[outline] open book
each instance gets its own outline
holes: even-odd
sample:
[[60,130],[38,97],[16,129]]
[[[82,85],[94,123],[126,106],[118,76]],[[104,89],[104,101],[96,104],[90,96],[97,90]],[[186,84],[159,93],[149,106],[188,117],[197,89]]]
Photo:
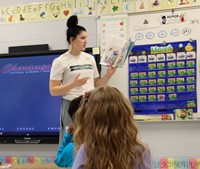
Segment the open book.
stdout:
[[103,54],[103,55],[101,59],[100,64],[105,65],[105,66],[112,65],[114,67],[120,68],[123,67],[125,61],[128,56],[134,45],[134,41],[130,39],[128,40],[127,41],[121,38],[113,38]]

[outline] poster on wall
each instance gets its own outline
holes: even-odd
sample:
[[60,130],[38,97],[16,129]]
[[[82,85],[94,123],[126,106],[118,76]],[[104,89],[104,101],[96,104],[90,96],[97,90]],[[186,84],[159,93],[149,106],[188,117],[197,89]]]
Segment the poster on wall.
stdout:
[[106,49],[110,44],[112,39],[114,38],[118,38],[124,40],[128,39],[127,38],[127,16],[125,13],[124,15],[108,16],[101,17],[100,24],[100,31],[99,29],[100,35],[100,41],[99,43],[101,47],[101,53],[103,53],[107,50]]
[[151,44],[141,45],[135,46],[132,50],[128,63],[129,71],[129,97],[134,108],[136,114],[140,115],[145,114],[168,114],[173,113],[175,109],[185,109],[192,108],[194,112],[197,112],[197,93],[196,95],[197,87],[197,82],[196,78],[197,74],[196,66],[197,62],[197,40],[191,41],[185,41],[171,42],[163,44]]

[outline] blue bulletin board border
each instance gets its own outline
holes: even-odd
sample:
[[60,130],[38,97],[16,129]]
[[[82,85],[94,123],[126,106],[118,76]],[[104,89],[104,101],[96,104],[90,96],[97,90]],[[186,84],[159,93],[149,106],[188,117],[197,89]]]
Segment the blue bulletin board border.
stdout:
[[194,112],[197,112],[197,103],[196,84],[197,68],[196,70],[197,60],[197,44],[196,39],[192,41],[184,41],[174,42],[162,44],[153,44],[134,46],[130,54],[128,63],[129,65],[129,98],[135,111],[135,114],[141,115],[148,114],[166,114],[173,113],[174,109],[178,109],[193,108]]

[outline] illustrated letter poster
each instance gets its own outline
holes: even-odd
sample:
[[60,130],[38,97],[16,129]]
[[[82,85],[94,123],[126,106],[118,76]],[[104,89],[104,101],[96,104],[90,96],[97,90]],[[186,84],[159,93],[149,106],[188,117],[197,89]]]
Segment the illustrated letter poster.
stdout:
[[158,44],[135,46],[132,51],[129,57],[129,96],[133,106],[136,114],[164,114],[173,113],[173,110],[176,109],[193,108],[195,113],[197,110],[197,105],[196,82],[196,77],[197,73],[196,66],[197,63],[196,58],[197,45],[195,40],[191,41],[185,41],[169,43],[162,44]]

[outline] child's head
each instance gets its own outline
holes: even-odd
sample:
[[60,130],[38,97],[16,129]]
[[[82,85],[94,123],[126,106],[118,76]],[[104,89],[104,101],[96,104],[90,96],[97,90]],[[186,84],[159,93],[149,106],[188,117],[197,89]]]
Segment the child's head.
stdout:
[[125,122],[132,122],[133,118],[133,108],[130,103],[129,101],[117,88],[109,86],[103,86],[105,87],[100,87],[96,89],[90,94],[84,98],[85,100],[86,107],[85,114],[84,118],[88,121],[94,122],[90,124],[89,123],[85,124],[89,127],[89,125],[94,125],[97,127],[108,126],[112,127],[109,129],[117,128],[123,124],[124,127]]
[[96,89],[84,96],[82,100],[79,108],[77,111],[75,119],[75,123],[77,130],[77,135],[80,139],[78,144],[82,144],[85,138],[90,139],[88,138],[95,137],[91,141],[96,139],[97,143],[101,137],[99,137],[96,135],[102,136],[101,134],[111,138],[115,136],[117,138],[123,136],[127,131],[132,130],[133,135],[132,136],[134,140],[137,133],[137,128],[134,122],[133,115],[134,111],[132,106],[130,102],[119,90],[114,87],[108,86],[103,86]]
[[76,114],[76,110],[77,111],[80,105],[80,103],[83,97],[83,95],[82,95],[78,97],[77,97],[70,101],[70,103],[68,109],[68,113],[70,117],[72,120],[73,122]]

